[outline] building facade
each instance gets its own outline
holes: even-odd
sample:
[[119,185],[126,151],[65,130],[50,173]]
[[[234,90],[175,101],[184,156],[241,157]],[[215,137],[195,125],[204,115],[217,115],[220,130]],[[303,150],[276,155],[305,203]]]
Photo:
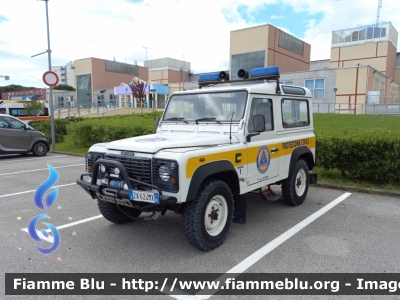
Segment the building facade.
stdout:
[[310,69],[310,60],[311,46],[303,41],[269,24],[232,31],[230,33],[230,78],[233,80],[239,79],[236,73],[241,69],[250,72],[250,69],[267,66],[279,66],[281,73],[301,71],[305,71]]
[[[148,81],[148,69],[145,67],[107,60],[95,58],[87,58],[83,59],[75,60],[76,87],[77,91],[77,100],[79,105],[88,105],[97,101],[99,101],[98,96],[101,90],[111,91],[116,86],[118,86],[122,83],[127,82],[129,83],[132,79],[135,76],[145,81]],[[102,94],[105,98],[112,97],[108,94]]]
[[64,66],[53,66],[51,67],[52,71],[56,73],[58,75],[59,79],[59,84],[65,84],[73,87],[76,88],[75,71],[75,62],[70,61],[72,62],[68,63]]

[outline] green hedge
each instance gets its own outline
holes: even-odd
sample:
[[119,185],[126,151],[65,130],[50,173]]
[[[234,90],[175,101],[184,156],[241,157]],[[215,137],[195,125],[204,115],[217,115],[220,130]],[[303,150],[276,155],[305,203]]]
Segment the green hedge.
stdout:
[[[56,142],[60,142],[64,141],[64,137],[67,133],[67,126],[68,124],[82,121],[84,119],[80,117],[76,118],[54,119],[55,133],[55,140]],[[50,120],[41,120],[37,121],[32,121],[28,124],[37,130],[43,133],[49,141],[51,144],[51,124]]]
[[342,134],[325,132],[323,135],[317,135],[316,154],[317,159],[315,164],[326,169],[336,169],[341,170],[344,176],[348,173],[357,178],[369,181],[387,183],[397,183],[400,179],[400,133],[388,130],[376,129],[366,131],[357,134],[344,132]]
[[149,134],[154,133],[156,128],[156,118],[161,116],[162,112],[155,112],[153,113],[111,116],[112,117],[95,118],[85,119],[84,121],[72,123],[67,126],[67,131],[74,141],[75,145],[84,146],[90,146],[95,143],[104,142],[109,142],[115,140]]

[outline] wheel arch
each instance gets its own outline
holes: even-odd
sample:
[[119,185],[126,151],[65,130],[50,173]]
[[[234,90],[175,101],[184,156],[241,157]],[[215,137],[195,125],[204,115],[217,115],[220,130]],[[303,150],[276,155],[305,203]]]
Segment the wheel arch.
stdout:
[[292,174],[298,160],[302,159],[307,163],[309,170],[313,170],[315,164],[313,155],[311,151],[308,147],[304,146],[303,146],[296,148],[292,153],[289,168],[289,175]]
[[233,195],[240,193],[239,181],[237,173],[233,165],[230,161],[224,160],[222,161],[217,161],[208,163],[203,165],[196,169],[190,181],[190,185],[187,193],[186,202],[194,200],[200,188],[204,181],[213,178],[217,178],[222,180],[226,182],[230,188]]

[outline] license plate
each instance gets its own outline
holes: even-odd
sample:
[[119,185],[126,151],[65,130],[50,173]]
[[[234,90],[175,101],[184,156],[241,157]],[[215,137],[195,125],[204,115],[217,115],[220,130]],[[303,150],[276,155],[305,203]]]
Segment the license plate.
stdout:
[[132,190],[129,190],[129,199],[132,201],[139,201],[151,203],[160,204],[159,199],[159,193],[157,192],[148,192]]

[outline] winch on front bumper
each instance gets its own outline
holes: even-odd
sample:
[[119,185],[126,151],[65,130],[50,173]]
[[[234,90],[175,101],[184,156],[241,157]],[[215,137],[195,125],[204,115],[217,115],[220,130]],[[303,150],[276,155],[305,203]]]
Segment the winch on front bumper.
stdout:
[[[163,195],[161,190],[157,186],[138,180],[130,178],[126,168],[119,162],[114,160],[98,159],[93,166],[92,173],[88,173],[82,174],[76,183],[82,187],[92,198],[142,210],[143,211],[168,205],[175,205],[178,200],[174,197]],[[87,176],[91,178],[90,182],[83,179]]]

